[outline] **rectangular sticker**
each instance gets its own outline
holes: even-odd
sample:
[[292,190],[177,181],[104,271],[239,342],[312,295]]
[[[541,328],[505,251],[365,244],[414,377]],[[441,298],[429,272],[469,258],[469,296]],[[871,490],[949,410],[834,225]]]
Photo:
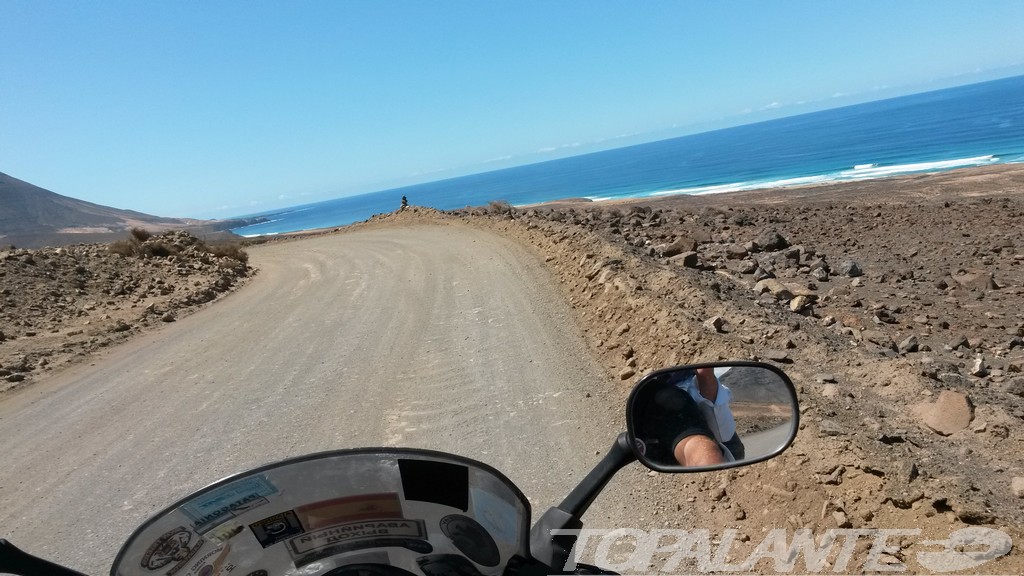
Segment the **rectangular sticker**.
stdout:
[[237,481],[202,496],[183,505],[180,510],[193,521],[193,528],[200,534],[204,533],[233,517],[267,503],[265,496],[276,494],[278,490],[263,476],[255,476]]
[[292,553],[296,555],[304,555],[330,546],[360,539],[390,537],[413,538],[425,538],[426,534],[424,522],[420,520],[392,519],[384,519],[355,522],[333,526],[310,532],[293,538],[288,541],[288,545]]
[[295,511],[303,526],[310,530],[362,520],[377,519],[402,518],[402,507],[400,498],[397,493],[379,493],[340,498],[318,502],[297,507]]
[[250,528],[262,547],[266,548],[289,537],[304,533],[303,527],[294,511],[289,510],[263,519],[257,522],[250,524]]
[[469,489],[469,468],[464,465],[441,461],[409,459],[398,459],[403,491],[405,499],[435,503],[455,508],[463,512],[468,511]]

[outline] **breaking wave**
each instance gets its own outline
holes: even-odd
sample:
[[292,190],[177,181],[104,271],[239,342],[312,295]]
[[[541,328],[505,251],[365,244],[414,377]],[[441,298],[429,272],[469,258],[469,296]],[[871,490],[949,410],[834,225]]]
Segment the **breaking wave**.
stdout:
[[836,182],[846,182],[889,177],[924,172],[936,172],[960,168],[986,165],[1000,163],[1000,159],[993,154],[966,158],[885,166],[873,163],[857,164],[853,168],[825,174],[774,179],[744,181],[731,183],[616,195],[588,196],[590,200],[597,202],[615,199],[657,197],[683,194],[688,195],[704,195],[751,190],[784,188]]

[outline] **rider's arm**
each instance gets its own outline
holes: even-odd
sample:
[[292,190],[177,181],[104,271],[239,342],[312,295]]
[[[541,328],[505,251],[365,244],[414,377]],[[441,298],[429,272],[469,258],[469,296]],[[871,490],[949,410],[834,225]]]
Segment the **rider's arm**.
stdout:
[[712,403],[716,402],[718,394],[719,383],[714,373],[714,368],[697,368],[696,373],[697,386],[701,395]]

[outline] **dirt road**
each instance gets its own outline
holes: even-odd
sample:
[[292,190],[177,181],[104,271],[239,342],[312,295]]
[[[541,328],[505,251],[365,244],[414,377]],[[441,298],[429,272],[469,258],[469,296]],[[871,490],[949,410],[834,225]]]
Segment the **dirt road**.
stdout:
[[[206,310],[113,350],[106,356],[0,401],[0,434],[4,447],[4,466],[0,467],[0,511],[4,536],[28,550],[93,574],[104,572],[122,540],[143,519],[167,503],[224,476],[268,461],[320,450],[371,445],[398,445],[441,449],[480,459],[506,472],[533,501],[535,518],[567,492],[610,444],[623,416],[606,397],[606,376],[590,356],[567,308],[537,257],[495,235],[450,225],[375,229],[260,247],[251,254],[260,274],[247,287]],[[609,497],[591,513],[601,527],[629,516],[629,503]],[[611,488],[617,492],[642,472],[632,471]]]

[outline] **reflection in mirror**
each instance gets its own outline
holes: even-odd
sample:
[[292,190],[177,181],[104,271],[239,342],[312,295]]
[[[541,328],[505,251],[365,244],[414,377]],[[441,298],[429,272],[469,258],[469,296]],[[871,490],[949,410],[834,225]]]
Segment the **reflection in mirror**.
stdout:
[[628,404],[627,424],[638,458],[647,466],[660,471],[679,471],[740,466],[769,458],[783,452],[795,436],[798,420],[797,402],[793,385],[783,373],[771,365],[735,362],[686,366],[659,371],[646,376],[635,387]]

